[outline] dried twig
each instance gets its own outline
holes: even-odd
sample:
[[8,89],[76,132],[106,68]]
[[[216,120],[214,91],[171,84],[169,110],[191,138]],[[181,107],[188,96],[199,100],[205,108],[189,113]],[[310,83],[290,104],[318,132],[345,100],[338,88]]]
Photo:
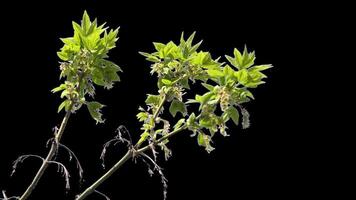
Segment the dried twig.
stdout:
[[43,163],[44,162],[44,158],[40,157],[42,156],[31,154],[26,154],[28,155],[23,155],[17,158],[13,163],[12,169],[13,168],[12,172],[10,176],[13,176],[15,174],[17,167],[19,163],[23,163],[27,158],[31,158],[31,157],[40,159],[40,161],[41,159]]
[[[105,170],[105,158],[108,146],[109,148],[112,143],[113,143],[114,146],[118,144],[119,143],[126,144],[129,149],[133,148],[131,136],[129,132],[125,126],[121,125],[116,129],[117,134],[114,138],[110,140],[103,145],[103,149],[101,153],[100,159],[102,160],[102,166]],[[126,137],[122,135],[125,134],[126,136]]]
[[110,198],[106,195],[103,193],[96,190],[93,191],[101,196],[103,196],[106,200],[110,200]]
[[56,161],[47,161],[47,163],[52,164],[53,164],[57,165],[58,169],[57,168],[57,172],[60,172],[65,179],[66,185],[66,189],[69,190],[70,188],[70,183],[69,181],[70,175],[68,171],[65,166],[61,163]]
[[16,199],[16,200],[20,198],[17,196],[7,197],[5,192],[3,189],[2,194],[4,198],[0,198],[0,200],[7,200]]
[[78,158],[71,149],[64,145],[60,143],[59,142],[59,147],[62,147],[63,148],[68,152],[69,156],[69,161],[71,161],[74,157],[75,163],[76,161],[76,166],[78,170],[79,174],[79,178],[80,178],[79,182],[82,183],[83,179],[83,169]]
[[[167,196],[168,181],[165,176],[163,172],[163,168],[162,168],[150,157],[146,154],[145,153],[141,153],[140,156],[143,156],[141,160],[148,166],[148,172],[150,175],[151,177],[154,173],[154,171],[157,171],[161,178],[161,182],[163,187],[163,199],[166,200]],[[146,159],[151,163],[153,164],[153,170],[151,166],[145,159]]]

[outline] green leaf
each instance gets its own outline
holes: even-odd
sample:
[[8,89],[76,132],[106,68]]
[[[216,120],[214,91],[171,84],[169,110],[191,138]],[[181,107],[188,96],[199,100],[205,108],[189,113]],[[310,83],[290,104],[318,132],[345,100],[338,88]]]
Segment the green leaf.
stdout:
[[237,79],[240,84],[245,85],[249,82],[249,74],[247,70],[246,69],[242,69],[240,70],[236,72],[235,71],[235,75]]
[[203,119],[202,117],[199,121],[199,124],[200,126],[205,128],[209,128],[213,126],[214,126],[213,120],[211,118],[205,117]]
[[161,62],[161,60],[155,56],[151,54],[143,52],[140,52],[138,53],[146,57],[146,61],[147,59],[148,61],[156,63],[157,62]]
[[[240,65],[242,58],[242,56],[240,52],[237,48],[234,48],[234,52],[233,53],[235,57],[236,63],[239,65]],[[239,66],[235,66],[238,67],[239,67]]]
[[186,101],[186,104],[199,103],[200,103],[200,102],[194,99],[188,99],[188,101]]
[[241,93],[241,97],[246,98],[244,97],[248,97],[252,99],[255,99],[253,95],[249,90],[245,89],[243,89]]
[[197,51],[197,50],[200,46],[202,44],[203,40],[200,41],[200,42],[191,47],[189,54],[190,53],[191,54]]
[[202,83],[203,86],[210,91],[214,91],[214,89],[215,87],[211,85],[206,83]]
[[248,68],[254,64],[255,57],[254,52],[250,53],[249,54],[247,48],[245,45],[244,50],[242,57],[242,60],[240,62],[240,67],[243,68]]
[[195,127],[196,122],[195,124],[196,117],[195,113],[192,113],[189,117],[187,121],[187,125],[190,130],[193,130]]
[[189,77],[184,77],[186,78],[181,79],[179,83],[182,84],[180,85],[187,89],[190,89],[189,82]]
[[199,146],[200,145],[201,146],[205,146],[205,141],[204,134],[203,133],[199,133],[197,138]]
[[214,93],[212,92],[208,92],[206,93],[202,96],[198,95],[196,95],[196,100],[202,104],[202,105],[207,103],[214,95]]
[[255,56],[254,52],[248,53],[247,48],[246,46],[245,46],[243,54],[241,54],[239,50],[235,48],[233,54],[234,52],[234,58],[231,57],[226,55],[226,59],[235,67],[240,70],[243,69],[249,68],[250,67],[254,64]]
[[256,70],[257,71],[262,71],[272,68],[273,66],[269,64],[265,65],[260,65],[251,67],[249,70],[250,71]]
[[153,42],[155,43],[153,43],[155,48],[159,53],[162,49],[164,49],[164,48],[166,45],[162,43]]
[[64,107],[67,112],[69,108],[69,106],[71,101],[67,99],[68,100],[64,100],[59,106],[57,112],[59,113]]
[[137,119],[141,122],[141,121],[145,121],[148,117],[148,113],[146,112],[141,112],[136,115]]
[[229,116],[233,121],[235,124],[236,125],[240,124],[239,123],[239,113],[237,109],[235,107],[231,106],[230,106],[226,112],[227,112]]
[[210,143],[211,141],[211,137],[201,132],[200,131],[197,137],[198,142],[199,146],[201,146],[205,147],[205,150],[209,153],[214,150],[214,146],[213,148]]
[[105,120],[102,119],[102,116],[101,109],[105,106],[99,103],[100,102],[93,101],[91,102],[87,102],[86,104],[89,112],[91,116],[96,122],[97,123],[104,123]]
[[186,105],[182,102],[178,100],[174,99],[176,100],[173,100],[169,108],[169,111],[173,117],[175,117],[177,112],[183,113],[182,114],[184,117],[187,113],[187,110]]
[[230,77],[234,76],[234,72],[235,72],[230,66],[226,65],[223,70],[224,76],[229,78]]
[[189,37],[186,42],[187,46],[190,47],[192,46],[192,43],[195,36],[196,32],[193,32]]
[[225,55],[226,59],[230,62],[230,64],[237,68],[238,68],[238,64],[235,58],[233,58],[227,55]]
[[66,89],[66,84],[61,84],[61,85],[51,90],[52,93],[55,93]]
[[101,86],[105,86],[104,76],[103,74],[103,70],[100,68],[96,68],[92,71],[91,75],[92,73],[92,79],[95,84]]
[[182,127],[182,126],[185,122],[185,119],[183,118],[179,120],[174,126],[174,131],[175,131]]
[[63,98],[67,96],[68,98],[67,94],[68,96],[69,94],[68,90],[63,90],[60,96],[60,98]]
[[67,54],[63,52],[57,52],[57,56],[62,60],[64,61],[68,61],[68,58],[69,60],[68,54]]
[[171,86],[172,85],[172,81],[171,81],[167,79],[163,79],[161,80],[164,85]]
[[77,23],[73,21],[72,24],[73,28],[75,32],[75,34],[78,34],[79,36],[79,37],[84,35],[84,34],[80,25]]
[[224,76],[224,73],[222,71],[213,69],[208,69],[207,71],[208,75],[212,77],[213,78],[219,78]]
[[154,105],[158,106],[160,102],[160,98],[161,99],[159,95],[153,95],[149,94],[146,99],[145,102],[147,105]]
[[120,81],[120,78],[117,73],[120,71],[122,71],[121,68],[112,62],[107,60],[101,59],[98,63],[99,66],[95,67],[91,74],[92,75],[92,79],[94,83],[100,86],[102,86],[108,89],[111,89],[113,86],[114,82]]
[[81,25],[82,25],[82,29],[84,32],[86,36],[88,33],[89,28],[90,28],[91,23],[88,13],[87,15],[87,11],[85,10],[83,15]]

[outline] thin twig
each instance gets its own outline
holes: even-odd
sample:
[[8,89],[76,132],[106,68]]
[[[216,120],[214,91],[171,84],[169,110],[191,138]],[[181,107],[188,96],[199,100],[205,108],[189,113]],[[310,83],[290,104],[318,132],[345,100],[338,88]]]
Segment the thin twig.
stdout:
[[31,157],[40,159],[40,161],[41,159],[43,163],[44,159],[45,158],[40,157],[42,156],[31,154],[26,154],[28,155],[23,155],[17,158],[13,163],[12,169],[13,168],[12,172],[10,176],[13,176],[15,174],[17,167],[19,163],[23,163],[27,158],[31,158]]
[[[159,174],[161,178],[161,182],[163,186],[163,199],[166,200],[167,196],[168,181],[165,176],[163,172],[163,169],[157,164],[155,160],[154,160],[146,154],[145,153],[141,153],[141,157],[142,156],[147,159],[152,163],[154,167],[152,171],[152,169],[149,169],[149,173],[152,177],[154,171],[157,171]],[[149,166],[149,165],[148,162],[147,164],[143,158],[142,160]]]
[[61,172],[63,177],[65,178],[66,185],[66,189],[69,190],[70,188],[70,183],[69,181],[70,175],[68,171],[65,166],[61,163],[56,161],[47,161],[48,164],[53,164],[57,165],[57,172]]
[[2,189],[2,194],[4,198],[0,198],[0,200],[9,200],[14,199],[18,199],[20,198],[16,196],[8,197],[6,196],[6,192],[3,190]]
[[103,193],[96,190],[94,192],[100,195],[101,196],[103,196],[106,200],[110,200],[110,198],[106,195]]
[[61,147],[65,149],[68,153],[69,154],[69,158],[70,162],[74,157],[75,163],[76,161],[76,166],[78,170],[79,176],[79,182],[82,183],[83,179],[83,172],[84,172],[80,162],[78,158],[72,150],[66,146],[60,143],[59,142],[59,147]]
[[[114,146],[119,143],[127,144],[127,148],[129,149],[133,148],[131,136],[129,132],[125,126],[121,125],[116,129],[117,134],[114,138],[110,140],[103,145],[103,149],[101,153],[100,158],[102,161],[102,166],[105,170],[105,158],[108,146],[109,148],[112,143],[113,143]],[[125,137],[124,135],[123,137],[123,132],[128,138],[127,140]]]

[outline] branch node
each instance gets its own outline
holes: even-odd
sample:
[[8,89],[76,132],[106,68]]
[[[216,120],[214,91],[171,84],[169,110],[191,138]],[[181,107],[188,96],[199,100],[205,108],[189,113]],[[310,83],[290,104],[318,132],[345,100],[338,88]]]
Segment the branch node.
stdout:
[[[118,144],[119,143],[126,144],[128,149],[133,149],[133,145],[130,133],[129,132],[125,126],[121,125],[116,129],[117,134],[114,138],[110,140],[103,145],[103,149],[101,153],[100,158],[102,161],[102,166],[105,170],[105,158],[108,146],[109,148],[112,143],[113,143],[114,146]],[[126,137],[122,135],[125,134],[126,136]],[[134,152],[133,153],[134,155]]]

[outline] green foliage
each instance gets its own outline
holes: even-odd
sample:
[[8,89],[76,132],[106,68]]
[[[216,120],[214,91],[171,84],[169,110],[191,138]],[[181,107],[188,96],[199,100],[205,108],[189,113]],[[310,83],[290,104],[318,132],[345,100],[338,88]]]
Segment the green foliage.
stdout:
[[58,108],[59,113],[64,107],[66,111],[73,112],[78,109],[84,104],[86,104],[93,119],[99,123],[103,122],[100,111],[102,107],[100,103],[87,102],[87,96],[94,98],[95,90],[95,85],[101,86],[108,89],[112,88],[114,83],[120,81],[118,74],[122,70],[119,66],[108,60],[108,52],[115,47],[118,37],[117,37],[119,29],[114,29],[108,30],[108,27],[105,27],[105,23],[101,25],[97,25],[97,19],[91,21],[89,16],[85,10],[80,24],[72,22],[74,33],[72,37],[64,38],[60,38],[64,45],[58,53],[58,57],[62,60],[60,67],[61,72],[60,77],[65,79],[65,83],[57,87],[52,90],[52,93],[61,92],[61,98],[65,98]]
[[211,146],[211,136],[207,135],[202,132],[199,132],[198,136],[197,137],[198,145],[201,146],[205,147],[205,150],[209,153],[214,150],[214,147]]
[[[226,130],[227,126],[226,123],[231,120],[236,125],[241,124],[243,129],[249,127],[249,115],[246,109],[242,105],[254,99],[254,97],[250,89],[255,88],[264,83],[263,79],[268,77],[261,72],[272,67],[271,65],[254,65],[256,57],[254,52],[248,52],[246,46],[242,54],[236,47],[233,52],[233,57],[227,55],[225,56],[229,64],[219,61],[219,59],[213,59],[210,53],[198,49],[203,42],[193,43],[195,32],[186,39],[183,32],[178,45],[172,41],[165,43],[153,42],[155,50],[153,53],[138,52],[151,62],[151,74],[156,74],[158,78],[158,95],[149,95],[146,101],[148,109],[141,112],[137,115],[139,121],[144,122],[143,127],[144,131],[152,134],[143,134],[145,138],[140,140],[143,141],[150,137],[156,139],[155,130],[158,119],[153,119],[155,112],[160,113],[164,110],[158,106],[166,101],[170,102],[169,111],[174,118],[179,111],[183,117],[188,116],[188,118],[181,118],[174,127],[174,131],[183,127],[191,130],[196,137],[199,145],[204,147],[209,153],[214,149],[211,145],[213,137],[217,131],[223,136],[227,136]],[[196,94],[194,99],[184,99],[183,95],[190,89],[190,85],[197,82],[208,91],[202,94]],[[198,116],[186,106],[189,104],[199,104],[198,109]],[[240,113],[242,116],[240,121]],[[208,131],[209,134],[204,133]]]
[[146,104],[151,105],[158,105],[160,101],[160,96],[158,95],[150,95],[150,93],[147,97],[146,101],[145,102]]
[[102,118],[101,109],[105,106],[99,103],[100,102],[93,101],[91,102],[86,102],[87,107],[90,114],[94,120],[96,120],[97,123],[104,123],[104,120]]
[[232,120],[235,124],[236,125],[240,124],[239,123],[239,113],[237,109],[235,107],[231,106],[226,110],[226,112],[224,114],[226,113],[228,117],[232,119]]
[[181,101],[175,99],[175,100],[172,101],[170,106],[169,110],[173,117],[175,117],[177,112],[183,113],[182,114],[184,117],[187,113],[187,109],[185,104]]

